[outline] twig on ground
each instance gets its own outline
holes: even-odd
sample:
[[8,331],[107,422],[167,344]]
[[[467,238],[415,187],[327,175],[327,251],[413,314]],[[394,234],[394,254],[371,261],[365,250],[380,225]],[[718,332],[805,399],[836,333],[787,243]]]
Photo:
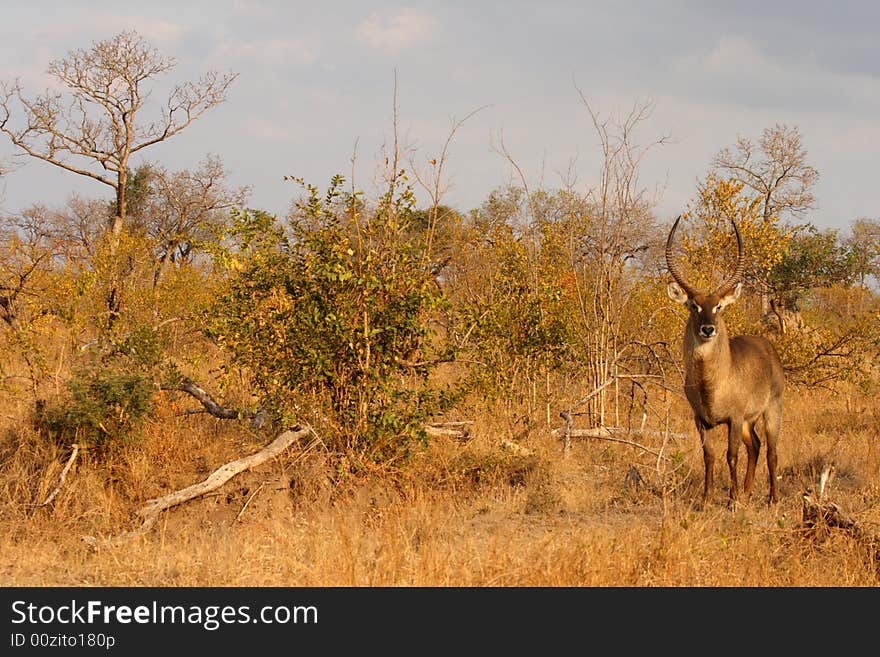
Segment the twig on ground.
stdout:
[[236,522],[240,522],[243,514],[246,509],[250,503],[254,498],[260,491],[264,486],[266,482],[262,482],[249,496],[243,505],[236,517]]
[[69,472],[77,458],[81,448],[86,448],[86,447],[74,442],[71,446],[72,450],[71,454],[66,463],[61,473],[58,485],[55,488],[38,507],[47,506],[53,501],[63,487]]

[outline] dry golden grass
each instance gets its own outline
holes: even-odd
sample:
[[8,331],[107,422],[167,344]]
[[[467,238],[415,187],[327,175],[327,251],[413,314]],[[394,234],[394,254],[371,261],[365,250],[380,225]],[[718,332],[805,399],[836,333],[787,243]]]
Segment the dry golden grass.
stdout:
[[[532,453],[516,455],[500,446],[511,425],[497,418],[479,418],[472,441],[436,440],[400,472],[354,476],[319,450],[300,460],[295,452],[234,478],[214,494],[168,510],[150,532],[118,547],[89,547],[83,535],[111,536],[133,527],[133,511],[145,500],[199,481],[220,465],[259,447],[234,425],[202,416],[181,417],[162,405],[143,440],[100,460],[86,451],[51,505],[34,509],[56,485],[67,453],[41,440],[27,424],[25,408],[11,408],[0,426],[0,585],[7,586],[651,586],[878,586],[880,579],[877,553],[838,529],[819,537],[807,537],[801,525],[801,492],[814,487],[822,465],[832,459],[838,469],[829,497],[872,532],[880,533],[880,408],[874,399],[841,394],[791,392],[780,447],[781,503],[773,508],[766,507],[766,462],[762,458],[752,501],[731,512],[726,505],[727,468],[721,459],[713,503],[703,510],[695,509],[702,485],[702,457],[685,407],[676,408],[674,430],[691,432],[694,437],[665,445],[666,452],[679,455],[676,469],[631,446],[598,440],[576,440],[567,459],[549,428],[534,429],[518,443]],[[626,483],[632,467],[642,476],[640,486]],[[638,441],[659,449],[661,438],[642,438]]]

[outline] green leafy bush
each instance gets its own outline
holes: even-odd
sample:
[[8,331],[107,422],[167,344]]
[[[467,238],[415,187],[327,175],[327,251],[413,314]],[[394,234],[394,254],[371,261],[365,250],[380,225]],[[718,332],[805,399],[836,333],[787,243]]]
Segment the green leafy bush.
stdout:
[[136,438],[141,425],[152,409],[152,401],[155,390],[154,373],[160,362],[163,351],[160,338],[150,327],[138,327],[118,342],[105,345],[94,344],[92,350],[97,354],[77,367],[67,384],[68,394],[51,404],[38,404],[36,423],[58,441],[68,442],[73,440],[94,446],[105,447]]
[[97,446],[105,446],[112,442],[126,440],[133,437],[142,420],[146,417],[152,406],[153,385],[142,374],[113,371],[79,372],[67,383],[71,399],[62,405],[43,407],[39,421],[56,436],[67,440],[71,438]]
[[234,272],[208,319],[208,334],[229,351],[235,364],[253,371],[263,403],[285,421],[307,421],[319,427],[325,440],[353,456],[386,463],[405,456],[412,442],[425,439],[424,422],[445,407],[451,396],[428,385],[428,376],[438,358],[431,341],[427,323],[442,308],[443,296],[429,266],[423,232],[412,230],[413,200],[409,190],[381,198],[376,208],[368,211],[360,197],[342,191],[343,178],[337,175],[324,195],[306,184],[307,196],[296,205],[287,225],[262,212],[234,212],[233,246],[218,258]]

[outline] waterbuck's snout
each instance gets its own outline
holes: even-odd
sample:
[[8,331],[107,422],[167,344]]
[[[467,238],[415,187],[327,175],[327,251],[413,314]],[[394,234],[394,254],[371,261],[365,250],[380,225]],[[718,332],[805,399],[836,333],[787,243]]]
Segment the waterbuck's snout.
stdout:
[[[686,306],[691,310],[692,316],[689,325],[697,337],[705,342],[724,334],[722,314],[724,309],[740,296],[741,284],[737,282],[729,289],[721,290],[717,293],[706,295],[695,293],[691,297],[682,290],[677,296],[670,289],[670,296],[679,298],[684,297]],[[678,287],[676,283],[671,283],[670,288],[674,286]]]

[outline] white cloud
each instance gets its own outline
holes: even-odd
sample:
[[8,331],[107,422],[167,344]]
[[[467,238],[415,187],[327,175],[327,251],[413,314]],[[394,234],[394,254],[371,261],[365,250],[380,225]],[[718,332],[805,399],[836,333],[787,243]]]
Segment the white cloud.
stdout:
[[245,121],[245,130],[251,136],[259,140],[266,141],[289,141],[293,138],[290,132],[285,126],[280,125],[262,117],[252,116]]
[[101,17],[102,21],[97,21],[93,24],[102,31],[108,33],[134,29],[147,40],[161,44],[168,45],[180,42],[188,30],[181,25],[160,19],[147,18],[142,16],[132,17],[113,15],[108,14]]
[[320,49],[320,45],[316,39],[304,37],[297,37],[288,39],[268,39],[255,42],[242,42],[222,45],[216,55],[237,60],[244,60],[264,65],[276,66],[295,65],[310,65],[317,59]]
[[688,55],[673,63],[672,72],[680,90],[688,96],[718,101],[740,108],[749,107],[774,110],[778,113],[792,113],[808,107],[814,112],[836,112],[843,111],[874,115],[880,104],[880,81],[876,77],[860,73],[849,73],[833,70],[814,58],[795,59],[772,55],[764,51],[751,40],[740,37],[721,37],[710,52]]
[[713,49],[709,52],[692,53],[675,61],[673,69],[676,74],[684,78],[693,80],[695,76],[707,76],[715,80],[736,80],[776,78],[791,71],[784,71],[780,63],[771,59],[757,48],[755,44],[747,39],[739,37],[721,37]]
[[774,74],[779,72],[779,67],[759,51],[750,40],[737,37],[722,37],[714,49],[705,60],[703,67],[707,72],[722,75],[744,70],[760,74]]
[[433,31],[436,25],[436,20],[428,13],[411,8],[404,7],[396,10],[372,14],[357,26],[356,33],[359,39],[370,47],[390,52],[397,52],[414,45],[427,39]]
[[90,12],[77,19],[56,23],[45,24],[33,30],[32,35],[36,39],[53,41],[76,35],[91,33],[103,34],[102,38],[107,38],[116,32],[135,30],[147,40],[165,46],[178,43],[188,30],[182,25],[161,19],[151,18],[141,15],[123,15],[107,12]]

